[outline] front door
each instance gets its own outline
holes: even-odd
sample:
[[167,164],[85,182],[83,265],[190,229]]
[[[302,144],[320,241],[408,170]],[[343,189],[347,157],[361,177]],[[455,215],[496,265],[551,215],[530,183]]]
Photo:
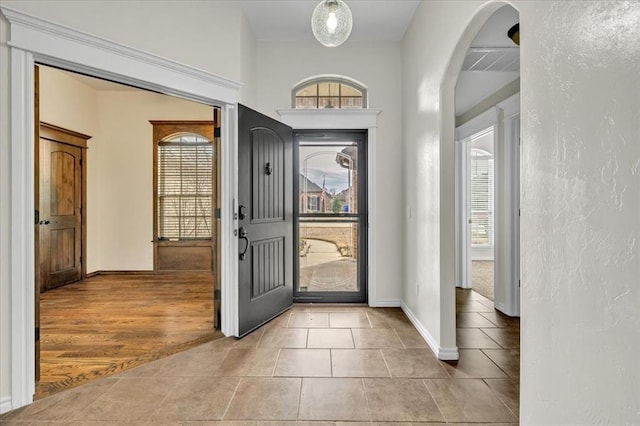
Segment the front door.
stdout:
[[294,208],[295,226],[295,238],[299,243],[299,251],[296,257],[297,277],[293,299],[298,302],[363,303],[367,302],[367,198],[366,141],[367,135],[365,131],[315,131],[296,131],[294,135],[294,160],[297,164],[294,190],[298,199]]
[[238,294],[239,324],[239,336],[244,335],[276,316],[291,306],[293,299],[293,183],[292,128],[239,104],[238,165],[238,217],[239,259],[238,264],[239,290]]
[[82,148],[57,142],[43,137],[41,132],[39,143],[39,223],[38,232],[39,240],[38,263],[41,283],[40,290],[45,291],[69,283],[80,280],[82,276],[81,261],[82,227],[81,214],[82,175],[81,170]]

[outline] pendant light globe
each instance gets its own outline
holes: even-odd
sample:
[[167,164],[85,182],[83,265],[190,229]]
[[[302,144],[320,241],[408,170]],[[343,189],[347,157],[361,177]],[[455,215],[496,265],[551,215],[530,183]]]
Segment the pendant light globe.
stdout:
[[313,12],[311,21],[313,34],[320,43],[328,47],[336,47],[347,41],[352,29],[352,15],[350,9],[343,0],[322,0],[316,7]]

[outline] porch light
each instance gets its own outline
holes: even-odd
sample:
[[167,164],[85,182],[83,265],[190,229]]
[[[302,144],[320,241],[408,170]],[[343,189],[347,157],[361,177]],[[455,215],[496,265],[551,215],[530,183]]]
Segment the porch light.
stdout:
[[348,6],[341,0],[322,0],[316,7],[313,12],[311,22],[313,34],[320,43],[328,47],[335,47],[340,45],[348,39],[352,29],[352,15]]

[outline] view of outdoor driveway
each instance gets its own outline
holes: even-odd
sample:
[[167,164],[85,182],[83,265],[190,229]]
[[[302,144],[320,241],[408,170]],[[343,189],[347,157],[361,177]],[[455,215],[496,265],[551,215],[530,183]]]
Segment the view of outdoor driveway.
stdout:
[[[300,291],[357,291],[358,287],[357,274],[357,261],[351,252],[353,248],[336,241],[350,241],[354,225],[341,223],[335,224],[301,224],[300,277]],[[305,233],[310,234],[325,234],[325,240],[304,238]]]
[[298,223],[299,253],[299,270],[298,291],[307,293],[320,292],[356,292],[360,290],[359,277],[359,259],[358,176],[358,146],[344,140],[339,142],[301,143],[299,149],[299,219]]

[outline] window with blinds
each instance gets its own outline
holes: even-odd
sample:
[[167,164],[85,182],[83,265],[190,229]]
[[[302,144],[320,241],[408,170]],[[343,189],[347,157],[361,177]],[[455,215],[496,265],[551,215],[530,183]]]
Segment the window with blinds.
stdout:
[[159,239],[173,241],[192,239],[212,239],[212,165],[213,151],[211,141],[201,136],[194,134],[179,134],[163,140],[158,143],[157,156],[157,201],[158,227],[157,234]]
[[471,231],[472,245],[493,245],[494,211],[493,213],[494,197],[493,158],[491,154],[483,150],[473,148],[471,152]]

